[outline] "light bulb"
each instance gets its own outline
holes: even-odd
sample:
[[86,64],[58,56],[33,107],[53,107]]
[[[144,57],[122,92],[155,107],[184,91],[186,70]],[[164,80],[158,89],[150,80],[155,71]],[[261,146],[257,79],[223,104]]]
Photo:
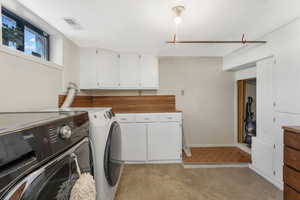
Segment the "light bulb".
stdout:
[[181,23],[182,23],[182,18],[180,16],[176,16],[174,19],[175,24],[178,25]]

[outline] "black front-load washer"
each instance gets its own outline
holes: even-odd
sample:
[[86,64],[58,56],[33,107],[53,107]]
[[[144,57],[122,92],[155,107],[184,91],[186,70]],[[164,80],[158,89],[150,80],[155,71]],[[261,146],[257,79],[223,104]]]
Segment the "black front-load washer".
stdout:
[[70,113],[60,112],[52,113],[0,113],[0,122],[6,122],[0,125],[7,124],[0,128],[0,144],[1,148],[0,159],[0,200],[65,200],[69,199],[72,188],[76,181],[79,177],[74,157],[76,156],[81,172],[93,174],[93,163],[91,153],[90,142],[88,138],[89,134],[89,124],[87,112],[76,112]]

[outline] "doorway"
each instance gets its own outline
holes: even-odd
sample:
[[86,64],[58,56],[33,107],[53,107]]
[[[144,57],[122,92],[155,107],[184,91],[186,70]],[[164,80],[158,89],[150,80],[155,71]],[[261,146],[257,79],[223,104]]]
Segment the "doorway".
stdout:
[[252,142],[252,137],[256,135],[256,94],[257,96],[256,87],[256,78],[251,78],[253,79],[249,79],[239,80],[237,81],[238,95],[238,137],[237,139],[239,144],[243,144],[249,146],[247,147],[251,148]]

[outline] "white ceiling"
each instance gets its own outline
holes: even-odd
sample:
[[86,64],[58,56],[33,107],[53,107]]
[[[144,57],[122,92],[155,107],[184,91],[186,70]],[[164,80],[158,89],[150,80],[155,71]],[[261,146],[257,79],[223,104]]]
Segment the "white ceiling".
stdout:
[[[174,0],[49,0],[17,0],[55,27],[80,46],[95,46],[114,50],[122,52],[154,53],[163,56],[167,55],[190,56],[223,56],[240,47],[242,45],[196,45],[182,44],[174,46],[165,44],[165,40],[170,40],[175,28],[173,21],[173,15],[171,8],[175,5]],[[240,40],[243,33],[245,32],[248,40],[253,40],[258,38],[280,26],[289,22],[300,15],[300,0],[183,0],[186,10],[183,16],[183,22],[180,27],[179,32],[179,39],[184,40]],[[84,29],[82,30],[75,30],[62,20],[66,17],[70,17],[76,19]]]

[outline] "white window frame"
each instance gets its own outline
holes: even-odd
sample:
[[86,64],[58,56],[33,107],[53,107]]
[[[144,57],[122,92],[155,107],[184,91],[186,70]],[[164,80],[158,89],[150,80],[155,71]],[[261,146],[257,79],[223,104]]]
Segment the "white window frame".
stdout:
[[[44,65],[48,67],[53,67],[63,71],[64,68],[63,63],[63,45],[64,37],[62,33],[61,33],[46,22],[16,1],[6,0],[0,0],[0,6],[4,6],[5,8],[9,9],[16,14],[30,22],[34,21],[33,24],[39,27],[44,30],[50,34],[50,57],[49,61],[27,54],[24,52],[3,45],[2,36],[2,17],[1,8],[0,11],[1,15],[0,20],[0,51],[9,54],[28,60]],[[25,13],[30,13],[30,19],[28,16],[24,16],[16,10],[24,10],[28,11]]]

